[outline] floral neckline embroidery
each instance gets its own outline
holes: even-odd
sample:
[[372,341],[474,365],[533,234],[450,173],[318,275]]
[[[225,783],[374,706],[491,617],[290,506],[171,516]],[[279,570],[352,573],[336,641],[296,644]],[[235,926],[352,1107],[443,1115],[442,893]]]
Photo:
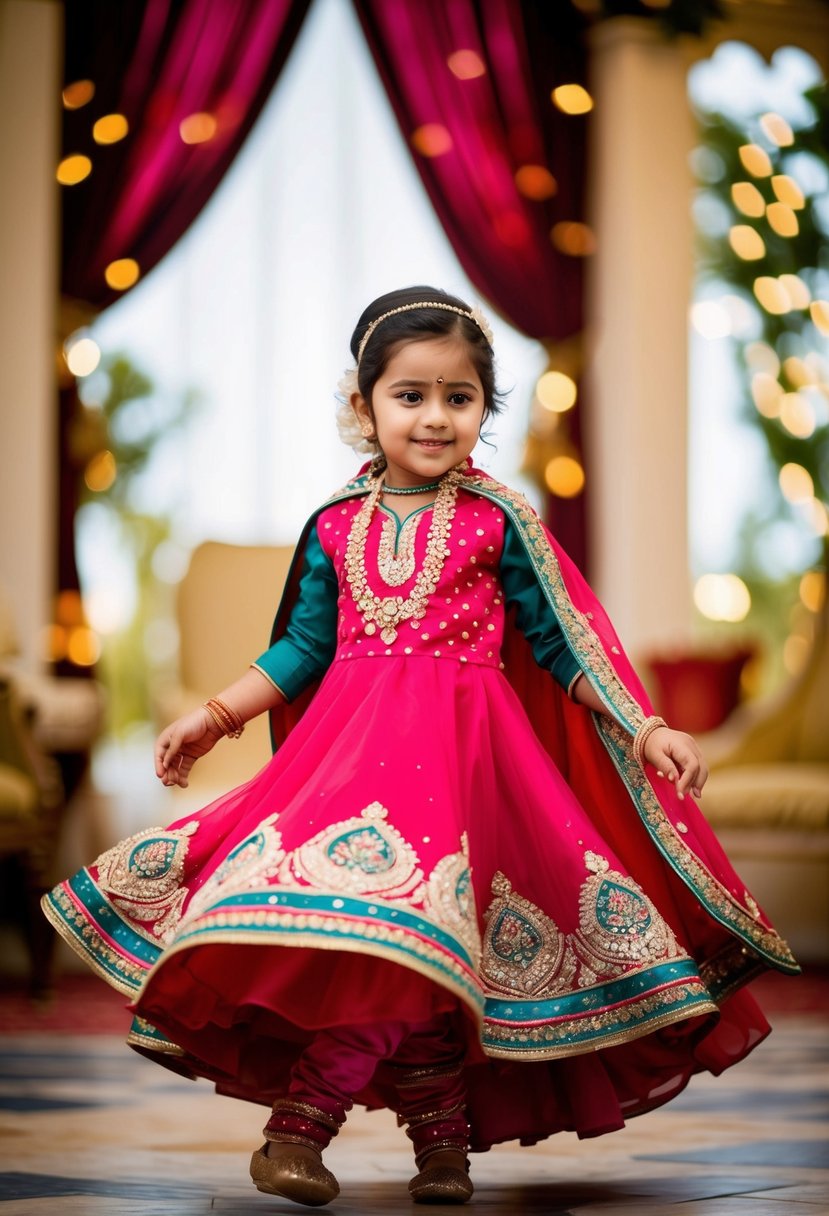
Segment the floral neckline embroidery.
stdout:
[[[443,476],[433,507],[424,561],[409,596],[378,596],[369,586],[366,569],[366,543],[369,526],[383,488],[383,475],[378,476],[352,522],[346,547],[345,562],[347,580],[355,603],[365,622],[365,632],[371,637],[379,628],[382,641],[389,646],[397,639],[399,626],[408,619],[414,626],[425,614],[429,598],[435,592],[448,552],[448,541],[454,517],[458,490],[465,466],[458,466]],[[390,586],[400,586],[414,571],[413,531],[412,533],[411,571],[402,579],[403,568],[392,573],[400,582],[393,582],[380,572]],[[388,555],[381,554],[381,561],[386,561]]]

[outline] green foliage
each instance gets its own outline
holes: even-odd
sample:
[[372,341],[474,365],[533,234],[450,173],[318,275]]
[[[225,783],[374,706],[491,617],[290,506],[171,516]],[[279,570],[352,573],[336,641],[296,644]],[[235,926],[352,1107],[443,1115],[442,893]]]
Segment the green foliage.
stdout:
[[[765,134],[759,113],[742,125],[717,112],[699,115],[702,152],[697,161],[703,207],[714,208],[713,222],[698,231],[698,262],[703,276],[727,284],[752,312],[758,336],[731,343],[743,387],[742,416],[764,435],[774,490],[742,524],[735,570],[747,584],[752,596],[752,613],[741,630],[759,638],[768,658],[765,686],[771,685],[783,674],[781,658],[783,643],[793,630],[807,640],[814,627],[797,604],[801,570],[776,579],[769,576],[762,549],[770,527],[780,520],[794,521],[813,542],[814,566],[826,569],[826,536],[821,541],[806,512],[786,500],[777,478],[784,465],[798,465],[811,476],[816,503],[829,504],[829,432],[826,403],[829,393],[826,338],[811,317],[809,302],[829,298],[829,257],[827,253],[829,157],[829,91],[825,83],[804,93],[813,110],[814,124],[794,132],[794,143],[781,147]],[[752,388],[754,377],[763,368],[773,398],[803,390],[814,409],[816,424],[810,434],[795,434],[782,422],[777,405],[758,410]],[[806,288],[797,306],[775,314],[760,306],[754,287],[758,277],[776,278],[795,275]],[[798,232],[790,237],[781,236],[770,223],[767,207],[785,197],[785,185],[774,179],[788,176],[802,187],[805,205],[795,210]],[[746,260],[736,255],[728,236],[733,225],[750,227],[761,239],[766,250],[761,258]],[[757,189],[765,205],[761,216],[746,215],[735,203],[731,186],[747,182]],[[770,157],[771,173],[754,177],[745,167],[739,149],[757,143]],[[710,635],[710,621],[701,628]]]
[[[109,727],[116,735],[151,718],[151,684],[159,669],[150,643],[153,622],[172,620],[171,588],[157,579],[153,571],[154,554],[170,537],[174,496],[165,501],[155,478],[151,486],[148,475],[161,445],[176,440],[197,403],[191,393],[173,399],[157,392],[151,380],[122,353],[106,359],[96,374],[99,390],[95,406],[83,407],[76,421],[72,440],[77,464],[84,472],[76,527],[84,528],[86,508],[106,511],[109,533],[121,554],[128,555],[135,579],[135,611],[126,627],[106,637],[98,670],[109,694]],[[114,478],[108,486],[106,474],[98,489],[90,471],[106,452],[112,455]]]

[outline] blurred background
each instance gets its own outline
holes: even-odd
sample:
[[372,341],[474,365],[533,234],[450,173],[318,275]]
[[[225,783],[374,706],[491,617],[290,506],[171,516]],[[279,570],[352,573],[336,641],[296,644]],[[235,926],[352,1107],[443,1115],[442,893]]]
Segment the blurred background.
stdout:
[[0,0],[0,349],[4,373],[0,426],[0,972],[43,993],[72,961],[57,951],[35,907],[41,890],[126,834],[172,820],[254,773],[270,753],[262,723],[197,765],[189,792],[156,789],[151,744],[159,727],[230,681],[265,647],[290,551],[307,516],[359,463],[336,437],[334,397],[357,316],[374,296],[405,284],[432,283],[480,305],[492,317],[500,382],[509,404],[476,455],[479,464],[529,496],[598,590],[664,717],[699,736],[715,769],[701,804],[746,881],[806,962],[826,963],[829,952],[829,683],[825,596],[829,485],[829,5],[815,0],[223,0]]

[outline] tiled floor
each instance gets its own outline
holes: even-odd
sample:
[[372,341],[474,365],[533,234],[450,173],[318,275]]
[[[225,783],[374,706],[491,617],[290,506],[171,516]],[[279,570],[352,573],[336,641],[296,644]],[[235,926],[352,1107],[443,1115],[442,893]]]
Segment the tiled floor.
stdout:
[[[634,1121],[622,1132],[586,1143],[562,1136],[527,1150],[506,1146],[472,1159],[476,1193],[469,1210],[492,1216],[515,1216],[519,1213],[590,1216],[817,1216],[829,1212],[829,1069],[829,1033],[820,1014],[777,1016],[774,1034],[749,1059],[722,1078],[698,1077],[680,1098],[664,1109]],[[255,1192],[246,1174],[250,1150],[258,1145],[264,1110],[216,1096],[207,1084],[186,1082],[133,1054],[116,1037],[19,1034],[0,1036],[0,1216],[128,1216],[197,1216],[213,1212],[243,1216],[293,1214],[306,1209]],[[369,1216],[423,1210],[411,1206],[404,1186],[412,1171],[407,1141],[386,1112],[356,1112],[326,1158],[340,1179],[342,1194],[330,1210],[345,1216]]]

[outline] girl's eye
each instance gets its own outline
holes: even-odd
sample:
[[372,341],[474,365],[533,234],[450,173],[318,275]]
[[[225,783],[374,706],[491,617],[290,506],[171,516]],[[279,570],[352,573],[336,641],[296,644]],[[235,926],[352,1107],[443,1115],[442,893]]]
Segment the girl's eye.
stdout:
[[406,390],[399,395],[399,399],[406,404],[418,404],[422,398],[421,394],[415,390]]
[[455,406],[462,406],[467,404],[471,399],[467,394],[460,392],[454,393],[448,398],[450,403]]

